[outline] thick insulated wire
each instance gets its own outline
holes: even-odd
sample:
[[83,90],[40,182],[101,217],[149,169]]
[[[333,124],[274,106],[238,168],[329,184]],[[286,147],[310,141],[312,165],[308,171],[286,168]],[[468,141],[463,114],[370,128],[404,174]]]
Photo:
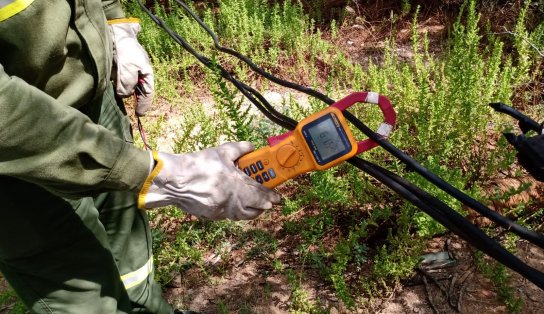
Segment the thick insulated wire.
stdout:
[[357,157],[352,157],[348,162],[372,176],[422,210],[434,219],[484,253],[500,262],[504,265],[515,271],[542,289],[544,289],[544,273],[541,272],[527,265],[507,250],[481,230],[472,224],[463,217],[441,201],[403,178],[379,166]]
[[330,105],[330,104],[334,103],[334,100],[314,89],[310,88],[285,80],[279,78],[265,71],[254,63],[253,63],[251,59],[236,51],[220,45],[219,39],[213,31],[181,0],[176,0],[177,3],[184,8],[199,25],[212,37],[215,47],[220,51],[236,57],[251,67],[251,69],[269,80],[282,86],[290,88],[304,93],[317,98]]
[[495,111],[499,112],[504,113],[516,119],[523,133],[527,133],[528,131],[532,130],[538,134],[544,134],[543,125],[525,115],[511,107],[503,103],[492,103],[488,105],[490,105]]
[[209,59],[203,56],[194,49],[185,39],[168,27],[165,22],[154,14],[139,0],[138,2],[140,6],[150,17],[154,22],[162,28],[179,44],[207,67],[213,70],[219,70],[220,75],[232,83],[245,96],[269,119],[279,125],[285,128],[291,128],[297,125],[297,121],[285,116],[273,108],[263,96],[254,89],[234,78],[230,73],[220,66],[214,63]]
[[392,144],[380,135],[376,133],[355,117],[348,112],[344,112],[345,117],[356,126],[360,130],[371,139],[376,142],[390,153],[416,172],[435,185],[464,204],[506,229],[544,249],[544,235],[528,229],[501,215],[462,192],[420,164],[415,160]]

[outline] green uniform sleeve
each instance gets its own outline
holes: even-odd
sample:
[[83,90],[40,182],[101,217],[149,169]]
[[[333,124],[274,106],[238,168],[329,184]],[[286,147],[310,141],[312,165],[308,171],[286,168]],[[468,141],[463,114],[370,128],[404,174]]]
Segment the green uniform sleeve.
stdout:
[[72,107],[60,104],[53,98],[18,78],[8,76],[0,64],[0,175],[11,176],[40,185],[58,195],[71,198],[93,195],[103,191],[138,189],[146,178],[149,170],[150,160],[148,152],[139,149],[119,138],[105,128],[92,122],[88,117]]
[[103,7],[107,20],[117,19],[120,18],[124,18],[125,16],[120,1],[116,0],[102,0]]

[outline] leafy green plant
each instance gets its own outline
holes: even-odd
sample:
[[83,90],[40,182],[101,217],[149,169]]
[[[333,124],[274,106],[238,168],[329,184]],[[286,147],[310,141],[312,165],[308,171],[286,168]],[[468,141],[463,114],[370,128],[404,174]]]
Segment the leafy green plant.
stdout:
[[216,254],[221,256],[226,247],[232,246],[229,239],[233,237],[241,237],[242,233],[242,224],[230,221],[185,220],[187,214],[175,207],[166,207],[157,212],[152,212],[150,219],[153,225],[152,232],[154,252],[154,259],[156,267],[155,273],[155,277],[158,282],[162,284],[166,284],[170,282],[175,275],[186,269],[193,267],[204,269],[204,263],[203,256],[205,251],[210,250]]
[[246,248],[246,256],[249,258],[255,258],[268,259],[270,254],[274,254],[278,247],[278,241],[274,238],[272,234],[263,230],[253,229],[254,230],[249,230],[243,233],[240,240]]
[[487,259],[480,252],[476,252],[476,264],[479,271],[483,273],[485,277],[491,280],[497,289],[499,297],[503,300],[510,313],[521,313],[523,308],[523,300],[515,294],[515,288],[511,285],[507,269],[504,265]]
[[197,105],[189,108],[184,114],[184,118],[183,129],[179,131],[178,135],[174,140],[174,152],[179,153],[196,151],[215,146],[219,144],[222,134],[223,129],[218,129],[216,125],[217,117],[217,113],[210,114],[205,107],[201,105]]
[[228,314],[229,312],[227,307],[223,301],[222,300],[218,300],[217,305],[217,309],[218,313],[223,314]]
[[310,174],[311,184],[311,188],[309,192],[310,196],[325,207],[328,206],[333,206],[341,204],[343,205],[347,205],[349,200],[348,189],[348,182],[335,175],[336,171],[332,170],[328,170],[326,171],[317,171]]
[[26,308],[22,302],[11,288],[10,288],[0,293],[0,311],[9,310],[9,313],[14,314],[20,314],[27,313]]
[[317,304],[310,300],[307,292],[301,284],[302,279],[301,274],[294,271],[289,268],[286,272],[288,281],[291,287],[290,308],[290,313],[302,314],[303,313],[310,313],[314,314],[327,313],[328,311],[322,308]]
[[408,276],[419,262],[421,253],[423,249],[423,244],[420,239],[412,235],[410,231],[412,223],[412,219],[414,210],[410,205],[406,205],[401,208],[400,215],[396,218],[397,228],[395,235],[392,229],[388,229],[387,242],[389,244],[379,247],[376,255],[374,258],[374,273],[378,279],[391,279],[396,280]]
[[345,279],[345,275],[348,265],[353,264],[357,265],[358,269],[367,263],[369,248],[364,244],[362,242],[368,233],[367,229],[370,224],[366,221],[362,221],[349,230],[348,238],[340,240],[337,244],[331,257],[333,261],[329,271],[329,277],[338,295],[348,308],[353,308],[355,305],[355,301],[351,293],[348,285]]
[[[164,115],[161,115],[157,118],[141,117],[142,124],[145,125],[145,134],[146,140],[149,146],[153,148],[157,148],[157,141],[159,138],[161,133],[164,126]],[[145,148],[142,136],[139,132],[134,132],[134,143],[140,147]]]
[[250,113],[251,106],[243,106],[244,98],[237,98],[238,94],[227,86],[227,82],[223,79],[221,77],[219,73],[214,74],[209,85],[212,92],[219,115],[217,120],[216,127],[222,129],[226,137],[225,141],[250,141],[255,142],[258,140],[255,136],[255,132],[253,132],[253,123],[254,117]]

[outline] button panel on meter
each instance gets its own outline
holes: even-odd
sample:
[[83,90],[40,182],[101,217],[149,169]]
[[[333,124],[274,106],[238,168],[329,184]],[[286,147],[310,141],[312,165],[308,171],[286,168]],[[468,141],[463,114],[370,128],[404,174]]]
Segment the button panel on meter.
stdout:
[[272,168],[265,169],[265,165],[269,164],[268,160],[263,161],[259,160],[243,168],[244,173],[249,176],[253,177],[256,181],[262,184],[276,178],[276,171]]

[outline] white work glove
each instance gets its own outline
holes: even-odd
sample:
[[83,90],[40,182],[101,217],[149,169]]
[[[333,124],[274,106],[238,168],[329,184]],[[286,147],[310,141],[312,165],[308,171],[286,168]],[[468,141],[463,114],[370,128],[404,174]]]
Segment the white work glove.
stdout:
[[144,184],[139,194],[138,204],[140,208],[152,208],[170,205],[174,205],[191,214],[213,220],[227,219],[238,220],[246,220],[256,218],[265,210],[272,208],[272,204],[280,201],[279,195],[255,181],[235,166],[234,162],[240,157],[254,150],[253,144],[246,142],[234,142],[192,153],[180,155],[157,152],[153,152],[153,158],[156,164]]
[[115,84],[116,92],[120,97],[128,97],[136,94],[136,115],[143,116],[150,107],[153,100],[154,92],[154,80],[153,71],[147,53],[137,40],[137,35],[140,30],[139,19],[131,18],[122,18],[108,21],[112,33],[113,43],[113,59],[112,78]]

